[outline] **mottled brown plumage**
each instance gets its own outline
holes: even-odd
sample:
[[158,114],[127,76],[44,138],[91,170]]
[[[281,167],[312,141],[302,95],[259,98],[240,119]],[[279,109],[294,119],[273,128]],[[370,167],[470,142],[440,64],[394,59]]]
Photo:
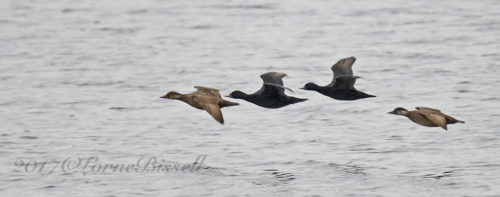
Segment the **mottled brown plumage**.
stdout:
[[238,105],[238,103],[233,102],[222,99],[217,89],[210,88],[199,86],[194,86],[197,90],[191,93],[187,94],[181,94],[177,92],[173,91],[169,92],[165,95],[160,98],[163,98],[183,101],[184,102],[195,108],[205,110],[215,119],[221,124],[225,123],[224,122],[223,116],[220,108]]
[[458,120],[452,117],[442,113],[441,111],[436,109],[425,107],[416,107],[417,110],[411,111],[406,110],[406,109],[401,107],[397,107],[392,111],[388,113],[392,114],[405,116],[414,122],[421,125],[431,127],[440,127],[447,130],[447,124],[461,123],[465,123],[464,121]]

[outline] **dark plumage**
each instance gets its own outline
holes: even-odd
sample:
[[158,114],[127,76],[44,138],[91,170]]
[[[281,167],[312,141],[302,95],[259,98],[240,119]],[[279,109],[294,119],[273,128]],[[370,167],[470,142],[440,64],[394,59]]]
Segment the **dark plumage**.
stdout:
[[405,116],[414,122],[421,125],[431,127],[440,127],[447,130],[447,124],[461,123],[465,123],[464,121],[458,120],[452,117],[442,113],[440,110],[424,107],[416,107],[417,110],[411,111],[406,110],[406,109],[401,107],[397,107],[392,111],[387,113],[392,114]]
[[285,89],[289,89],[283,86],[282,78],[287,75],[284,73],[274,72],[271,72],[260,75],[264,83],[261,89],[254,93],[249,95],[243,92],[236,90],[226,96],[237,99],[242,99],[255,104],[262,107],[267,108],[278,108],[283,107],[287,105],[305,101],[308,99],[305,99],[288,96],[285,93]]
[[198,86],[194,86],[197,90],[191,93],[187,94],[181,94],[177,92],[173,91],[169,92],[165,95],[160,98],[163,98],[176,100],[180,100],[198,109],[206,110],[210,115],[220,123],[223,124],[224,122],[223,116],[220,108],[238,105],[238,103],[233,102],[222,99],[217,89],[210,88]]
[[306,90],[311,90],[316,91],[326,96],[339,100],[354,100],[372,97],[376,97],[374,95],[370,95],[358,90],[354,88],[354,84],[357,78],[361,78],[358,76],[353,76],[352,66],[357,58],[353,57],[350,57],[339,60],[336,64],[334,64],[331,68],[334,74],[333,79],[331,83],[325,86],[319,86],[316,84],[310,82],[300,88]]

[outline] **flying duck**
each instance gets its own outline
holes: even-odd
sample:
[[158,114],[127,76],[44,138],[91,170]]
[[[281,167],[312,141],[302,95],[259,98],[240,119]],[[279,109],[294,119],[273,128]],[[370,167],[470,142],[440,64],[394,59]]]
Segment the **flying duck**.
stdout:
[[401,107],[397,107],[392,111],[387,113],[392,114],[405,116],[414,122],[421,125],[431,127],[440,127],[447,130],[447,124],[461,123],[465,123],[464,121],[458,120],[454,118],[443,113],[439,110],[426,107],[416,107],[417,110],[411,111],[406,110],[406,109]]
[[338,100],[354,100],[372,97],[376,97],[374,95],[370,95],[358,90],[354,88],[354,84],[357,78],[361,78],[361,77],[353,75],[352,66],[357,58],[354,57],[349,57],[340,60],[331,67],[334,75],[331,83],[325,86],[320,86],[314,83],[310,82],[300,88],[306,90],[311,90],[316,91],[324,95],[332,98]]
[[194,86],[197,90],[191,93],[187,94],[181,94],[177,92],[173,91],[169,92],[165,95],[160,98],[179,100],[184,102],[195,108],[205,110],[217,121],[222,124],[224,123],[223,114],[222,116],[221,108],[230,106],[239,105],[238,103],[233,102],[222,99],[217,89],[199,86]]
[[237,99],[242,99],[255,104],[262,107],[267,108],[280,108],[292,104],[300,102],[306,101],[307,99],[293,97],[285,95],[285,89],[290,90],[290,89],[283,86],[282,78],[286,76],[286,73],[273,72],[268,72],[260,75],[263,81],[263,85],[261,89],[256,92],[252,94],[247,94],[243,92],[238,90],[234,91],[226,96]]

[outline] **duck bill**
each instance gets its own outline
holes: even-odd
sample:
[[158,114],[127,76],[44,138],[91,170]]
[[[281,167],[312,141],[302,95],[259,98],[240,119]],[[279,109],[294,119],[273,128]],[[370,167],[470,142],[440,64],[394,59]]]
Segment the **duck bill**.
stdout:
[[396,112],[394,111],[390,111],[392,112],[388,112],[388,114],[396,114]]
[[305,86],[302,86],[298,89],[305,89]]
[[161,96],[160,98],[168,98],[167,95],[163,95],[165,96]]
[[227,97],[232,98],[231,94],[227,94],[227,95],[224,96]]

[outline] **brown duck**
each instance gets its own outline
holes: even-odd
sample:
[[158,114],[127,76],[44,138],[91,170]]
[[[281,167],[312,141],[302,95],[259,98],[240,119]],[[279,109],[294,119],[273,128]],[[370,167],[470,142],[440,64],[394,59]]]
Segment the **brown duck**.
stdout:
[[165,95],[160,98],[179,100],[184,102],[195,108],[205,110],[215,119],[221,124],[225,123],[224,122],[223,116],[220,108],[238,105],[240,104],[222,99],[217,89],[210,88],[206,87],[196,86],[194,87],[198,90],[188,94],[181,94],[177,92],[173,91],[169,92]]
[[452,117],[442,113],[440,110],[424,107],[416,107],[417,110],[411,111],[406,110],[406,109],[401,107],[397,107],[392,111],[387,113],[392,114],[405,116],[414,122],[421,125],[431,127],[440,127],[447,130],[447,124],[461,123],[465,123],[464,121],[458,120]]

